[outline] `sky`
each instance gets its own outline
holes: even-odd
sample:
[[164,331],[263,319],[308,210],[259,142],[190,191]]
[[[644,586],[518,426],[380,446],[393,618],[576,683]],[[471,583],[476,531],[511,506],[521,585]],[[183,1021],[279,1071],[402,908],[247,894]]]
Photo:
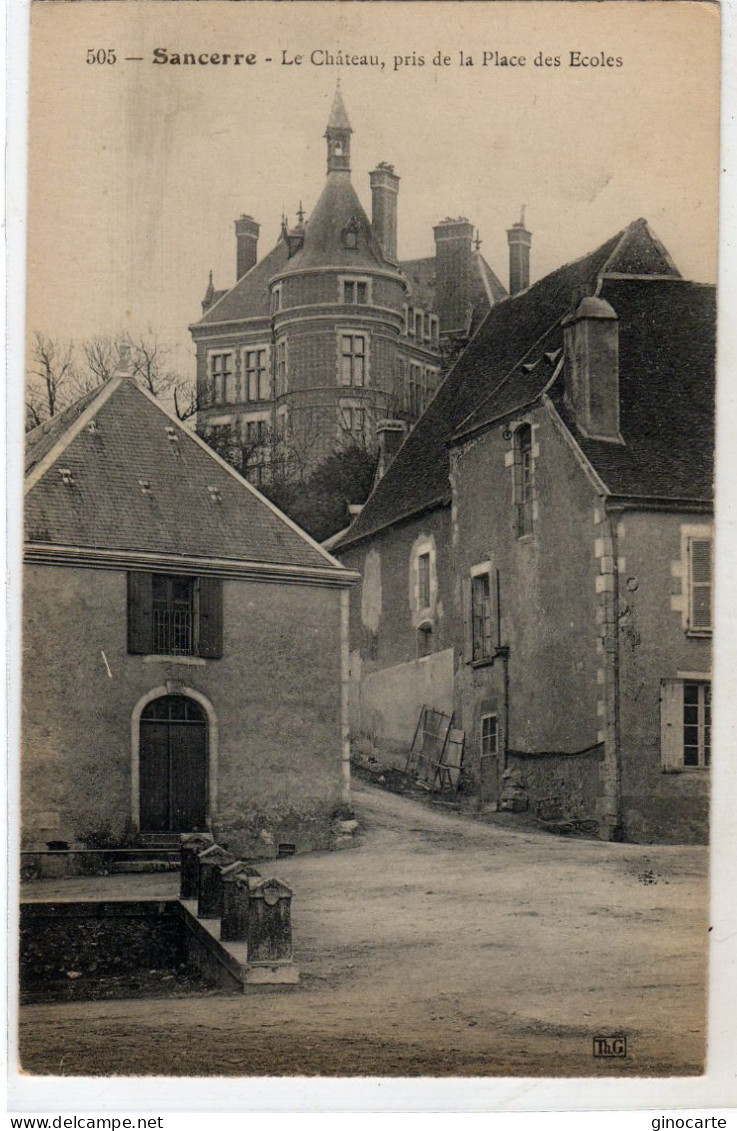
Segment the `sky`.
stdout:
[[[194,374],[194,355],[186,325],[198,318],[210,268],[219,289],[235,282],[234,219],[245,211],[261,222],[260,254],[276,242],[282,210],[293,220],[301,200],[309,216],[326,178],[324,131],[338,76],[352,126],[353,183],[370,214],[368,171],[383,159],[400,174],[399,257],[433,254],[432,226],[447,215],[468,217],[479,229],[483,253],[505,285],[508,280],[507,227],[517,220],[523,203],[532,234],[532,279],[597,247],[634,218],[645,216],[687,278],[715,282],[718,160],[718,11],[713,4],[552,3],[344,3],[276,4],[119,1],[80,3],[35,6],[32,23],[29,152],[28,330],[79,339],[151,328],[174,347],[173,360],[182,377]],[[151,60],[154,50],[255,54],[256,65],[156,65]],[[311,52],[377,55],[385,67],[315,65]],[[571,52],[616,60],[610,67],[569,67]],[[526,66],[482,65],[482,52],[526,58]],[[115,49],[116,64],[86,63],[89,48]],[[561,66],[534,66],[538,52]],[[460,66],[460,52],[474,59],[474,66]],[[432,65],[439,51],[450,64]]]

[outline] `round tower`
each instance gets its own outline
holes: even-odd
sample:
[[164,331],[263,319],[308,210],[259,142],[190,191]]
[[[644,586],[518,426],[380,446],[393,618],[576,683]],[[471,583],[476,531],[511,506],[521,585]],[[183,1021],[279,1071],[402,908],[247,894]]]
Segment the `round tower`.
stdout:
[[276,427],[286,453],[291,449],[302,470],[312,468],[338,448],[356,444],[372,451],[376,448],[375,426],[380,419],[395,416],[398,378],[397,347],[402,329],[406,284],[395,263],[390,261],[351,183],[350,160],[351,128],[341,92],[336,90],[325,134],[327,145],[327,179],[313,213],[295,228],[283,228],[289,254],[282,269],[269,280],[272,303]]

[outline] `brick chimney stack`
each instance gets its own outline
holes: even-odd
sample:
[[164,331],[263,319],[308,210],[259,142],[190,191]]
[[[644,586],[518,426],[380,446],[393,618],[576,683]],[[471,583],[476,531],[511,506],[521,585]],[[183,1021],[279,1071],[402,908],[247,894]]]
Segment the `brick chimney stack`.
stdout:
[[237,246],[237,279],[239,279],[249,271],[257,262],[257,251],[260,226],[251,216],[244,214],[235,221],[235,227]]
[[531,233],[525,228],[525,208],[523,204],[520,220],[507,230],[507,235],[509,247],[509,274],[510,278],[509,289],[510,295],[514,295],[530,286],[530,259]]
[[372,197],[372,224],[374,232],[381,246],[385,259],[392,264],[397,264],[397,213],[399,178],[394,172],[393,166],[382,162],[370,174],[370,182]]
[[436,298],[440,332],[467,332],[471,299],[472,273],[472,246],[474,227],[465,217],[455,219],[447,218],[434,228],[436,252]]

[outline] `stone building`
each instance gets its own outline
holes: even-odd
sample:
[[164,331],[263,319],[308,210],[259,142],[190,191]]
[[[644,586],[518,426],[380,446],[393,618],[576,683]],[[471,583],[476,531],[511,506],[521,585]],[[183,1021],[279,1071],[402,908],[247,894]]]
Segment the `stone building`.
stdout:
[[[392,166],[381,162],[369,175],[373,211],[370,221],[351,182],[351,128],[340,90],[336,92],[326,131],[328,178],[309,218],[300,206],[294,228],[283,221],[278,243],[260,259],[258,253],[259,224],[246,214],[235,222],[237,283],[227,290],[215,290],[211,276],[199,321],[190,327],[197,349],[198,431],[245,444],[249,479],[261,483],[276,459],[298,473],[309,470],[336,449],[350,444],[393,451],[434,395],[449,360],[462,349],[491,307],[507,293],[481,254],[472,223],[464,218],[443,220],[435,228],[435,255],[403,262],[398,258],[398,199],[400,178]],[[529,281],[529,235],[522,221],[510,230],[510,253],[515,284],[521,290]]]
[[132,843],[145,834],[176,834],[208,827],[235,852],[274,855],[283,843],[298,850],[329,843],[332,815],[349,797],[346,694],[348,588],[353,576],[281,513],[141,388],[123,364],[109,381],[28,435],[25,516],[22,822],[24,848],[43,848],[50,840],[89,845]]
[[465,733],[466,786],[484,802],[595,822],[601,836],[646,841],[699,841],[707,836],[711,718],[711,579],[715,289],[685,281],[644,220],[639,220],[592,253],[495,305],[334,552],[364,579],[352,596],[352,729],[356,741],[405,759],[423,703],[451,714]]

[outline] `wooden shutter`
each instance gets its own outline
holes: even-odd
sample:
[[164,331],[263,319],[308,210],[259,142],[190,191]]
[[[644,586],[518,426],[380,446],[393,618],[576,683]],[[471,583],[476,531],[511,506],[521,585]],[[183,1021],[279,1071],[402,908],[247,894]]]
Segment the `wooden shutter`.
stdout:
[[469,663],[473,659],[472,642],[472,620],[471,577],[467,576],[462,579],[462,606],[461,611],[464,633],[464,662]]
[[199,582],[199,645],[197,651],[199,656],[205,658],[221,658],[223,649],[222,579],[213,577],[200,577]]
[[697,630],[709,630],[712,624],[711,605],[712,572],[711,563],[711,539],[690,539],[690,628]]
[[676,772],[683,769],[683,681],[676,679],[665,679],[661,681],[660,702],[661,728],[661,762],[663,770],[667,772]]
[[153,651],[152,630],[152,574],[145,572],[129,572],[127,576],[128,580],[128,652],[135,654],[149,654]]

